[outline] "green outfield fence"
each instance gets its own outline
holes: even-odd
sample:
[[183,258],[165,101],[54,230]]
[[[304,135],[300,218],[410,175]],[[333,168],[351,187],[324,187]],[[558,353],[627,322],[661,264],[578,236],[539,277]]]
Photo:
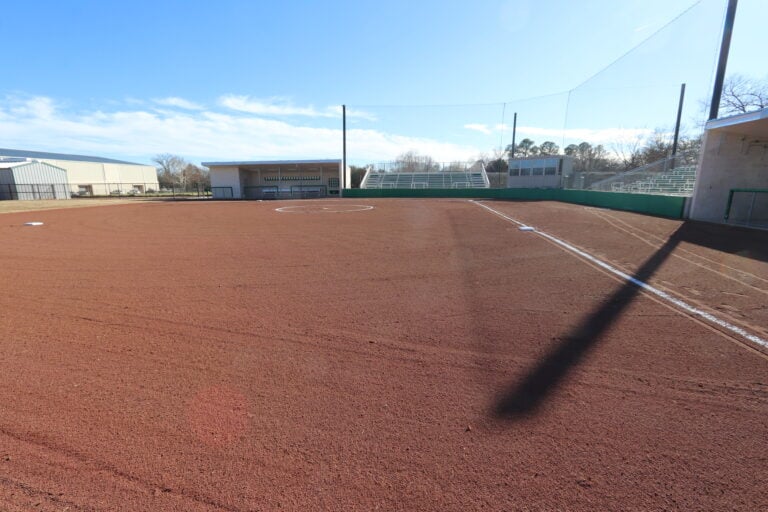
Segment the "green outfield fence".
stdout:
[[529,201],[550,200],[633,212],[678,219],[684,218],[687,198],[678,196],[668,196],[645,194],[605,192],[586,190],[550,189],[531,189],[346,189],[342,192],[345,198],[451,198],[519,200]]

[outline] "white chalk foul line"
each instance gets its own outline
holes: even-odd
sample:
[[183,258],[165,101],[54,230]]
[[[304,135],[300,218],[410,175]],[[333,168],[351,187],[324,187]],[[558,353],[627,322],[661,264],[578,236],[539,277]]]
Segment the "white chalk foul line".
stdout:
[[[569,251],[622,278],[634,284],[644,290],[666,301],[691,314],[702,318],[764,348],[768,348],[768,341],[753,334],[742,328],[725,321],[707,312],[694,307],[687,303],[625,273],[589,254],[551,235],[536,229],[534,233],[547,239]],[[472,202],[482,207],[500,217],[519,226],[524,226],[524,224],[482,203],[472,200]]]

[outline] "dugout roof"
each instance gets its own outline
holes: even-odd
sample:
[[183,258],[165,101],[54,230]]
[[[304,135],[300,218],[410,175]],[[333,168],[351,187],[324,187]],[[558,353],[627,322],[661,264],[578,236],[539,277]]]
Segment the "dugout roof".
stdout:
[[751,137],[768,138],[768,108],[753,112],[735,115],[710,121],[706,124],[706,130],[715,130],[743,134]]
[[255,169],[259,167],[294,167],[296,168],[301,167],[323,165],[335,165],[337,166],[341,164],[341,159],[327,159],[325,160],[283,160],[261,161],[240,161],[218,162],[202,162],[202,165],[209,168],[220,166],[237,167],[246,170]]

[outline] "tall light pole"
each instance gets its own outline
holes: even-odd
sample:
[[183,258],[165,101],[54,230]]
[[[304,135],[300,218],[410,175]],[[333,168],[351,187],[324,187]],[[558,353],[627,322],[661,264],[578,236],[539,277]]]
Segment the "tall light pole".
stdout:
[[731,37],[733,30],[735,16],[738,0],[729,0],[724,24],[718,64],[710,109],[709,120],[717,119],[718,115],[719,106],[721,99],[723,85],[730,45]]

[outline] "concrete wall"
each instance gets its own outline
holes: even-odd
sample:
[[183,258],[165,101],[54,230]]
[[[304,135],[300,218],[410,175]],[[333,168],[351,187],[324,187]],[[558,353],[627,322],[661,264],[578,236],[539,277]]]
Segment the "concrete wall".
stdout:
[[414,198],[452,198],[521,200],[526,201],[551,200],[634,212],[679,219],[683,218],[688,197],[641,194],[619,193],[584,190],[572,190],[545,188],[493,189],[345,189],[345,198],[384,198],[391,197]]
[[542,175],[535,176],[508,176],[507,188],[560,188],[562,176],[556,175],[552,176]]
[[697,178],[691,205],[690,219],[712,222],[723,222],[730,189],[738,188],[768,188],[768,149],[765,142],[758,141],[748,134],[737,133],[738,127],[727,130],[723,129],[707,131],[703,142],[702,154],[697,172]]
[[[247,183],[244,182],[249,178],[243,173],[241,174],[237,166],[217,166],[210,168],[210,176],[213,198],[226,199],[240,199],[243,195],[243,188]],[[232,197],[227,197],[228,192],[217,188],[218,187],[231,187],[232,191]]]

